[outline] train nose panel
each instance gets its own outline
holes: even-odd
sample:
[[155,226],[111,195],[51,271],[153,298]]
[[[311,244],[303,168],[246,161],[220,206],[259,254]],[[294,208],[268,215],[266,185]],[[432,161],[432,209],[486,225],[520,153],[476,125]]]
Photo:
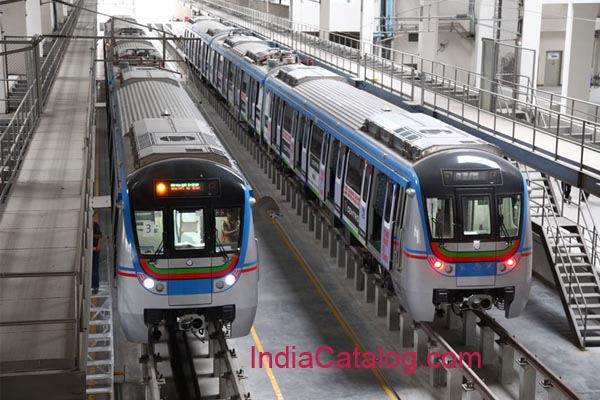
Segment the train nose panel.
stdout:
[[[170,306],[180,306],[203,305],[212,303],[211,258],[178,258],[169,260],[168,302]],[[200,276],[200,274],[207,275],[206,277]]]

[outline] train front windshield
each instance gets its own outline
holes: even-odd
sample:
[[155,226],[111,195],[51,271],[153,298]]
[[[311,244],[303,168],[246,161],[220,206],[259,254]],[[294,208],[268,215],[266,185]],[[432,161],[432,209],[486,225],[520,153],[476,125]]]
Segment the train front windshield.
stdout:
[[234,252],[238,250],[243,227],[241,217],[242,207],[233,207],[213,208],[207,207],[173,207],[169,211],[157,210],[138,210],[134,211],[138,250],[141,255],[163,256],[166,248],[170,258],[187,257],[190,251],[200,252],[208,256],[208,252],[211,248],[213,253]]
[[426,197],[426,209],[430,232],[432,239],[437,240],[501,239],[518,237],[522,215],[522,199],[520,194],[499,194],[494,196],[486,190],[481,193],[468,193],[449,196],[431,197]]

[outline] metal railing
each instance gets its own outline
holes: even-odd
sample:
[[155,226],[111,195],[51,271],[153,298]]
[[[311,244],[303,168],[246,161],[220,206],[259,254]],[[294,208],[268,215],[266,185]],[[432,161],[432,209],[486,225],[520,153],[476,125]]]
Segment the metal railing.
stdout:
[[[6,89],[11,89],[10,82],[26,82],[26,91],[17,97],[15,93],[6,92],[7,98],[2,100],[8,109],[16,101],[22,97],[11,116],[6,127],[0,129],[0,203],[4,202],[24,156],[24,150],[27,146],[37,125],[62,60],[70,39],[67,37],[72,33],[80,11],[71,12],[60,32],[65,38],[56,39],[46,57],[40,61],[40,49],[43,44],[42,37],[38,36],[26,40],[20,39],[2,40],[3,49],[9,47],[14,48],[10,54],[5,54],[5,60],[12,56],[24,60],[24,67],[20,72],[19,79],[11,78],[3,81]],[[79,0],[80,4],[84,0]]]
[[[500,79],[494,81],[490,91],[482,87],[485,77],[468,70],[425,59],[416,55],[386,48],[343,35],[321,30],[316,27],[298,23],[219,0],[200,0],[200,4],[212,13],[319,60],[349,74],[361,77],[378,87],[448,116],[508,142],[521,145],[567,164],[571,167],[598,176],[600,171],[595,162],[600,158],[600,148],[596,145],[600,140],[599,105],[574,99],[567,98]],[[390,59],[378,56],[383,51],[390,51]],[[511,89],[507,95],[497,88]]]
[[[553,207],[554,203],[544,185],[531,179],[530,184],[533,192],[542,192],[541,198],[536,198],[530,197],[530,206],[532,214],[531,218],[534,222],[537,220],[544,234],[548,247],[551,251],[553,266],[560,282],[560,288],[567,303],[568,312],[572,321],[575,326],[575,330],[581,345],[585,347],[588,317],[588,310],[586,298],[577,274],[575,263],[572,257],[583,257],[580,253],[573,255],[567,246],[569,239],[565,237],[558,219],[561,216],[556,214]],[[575,306],[579,314],[582,318],[582,326],[580,330],[574,317],[571,306]],[[568,284],[565,284],[560,274],[560,270],[555,265],[559,263],[561,264],[568,278]],[[525,167],[525,172],[529,177],[529,170]],[[534,210],[538,210],[535,216],[533,213]]]
[[[224,10],[229,18],[238,24],[281,43],[308,54],[306,47],[302,47],[302,42],[306,41],[318,45],[320,49],[330,48],[347,53],[351,52],[354,57],[373,55],[377,56],[387,52],[390,56],[388,60],[396,63],[403,57],[414,57],[433,67],[428,72],[473,87],[479,87],[482,81],[490,79],[467,69],[422,58],[416,55],[358,39],[347,35],[321,29],[317,26],[296,22],[222,0],[198,0],[197,3],[206,5]],[[515,97],[530,101],[537,97],[539,106],[550,109],[560,108],[563,114],[574,115],[586,121],[600,123],[600,104],[564,96],[544,90],[535,88],[530,76],[521,74],[510,74],[512,80],[506,79],[504,73],[499,73],[492,82],[498,85],[509,87],[514,91]],[[349,73],[359,76],[361,71],[359,64],[350,66],[338,57],[330,57],[320,51],[315,54],[320,60],[330,63]],[[414,64],[419,73],[420,61]],[[375,18],[373,23],[377,25]]]

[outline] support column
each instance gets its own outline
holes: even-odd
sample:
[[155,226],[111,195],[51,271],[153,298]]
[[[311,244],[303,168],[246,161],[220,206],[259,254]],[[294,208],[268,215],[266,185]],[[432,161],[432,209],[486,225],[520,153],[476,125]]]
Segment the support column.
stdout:
[[[493,24],[492,20],[494,16],[494,1],[488,2],[478,2],[476,3],[477,15],[477,19],[485,21],[483,24],[477,23],[475,31],[476,31],[475,45],[476,52],[476,59],[474,63],[474,69],[476,73],[481,74],[484,55],[483,54],[483,39],[492,39],[494,34]],[[538,41],[539,43],[539,29],[537,32]],[[479,86],[480,82],[472,82]],[[540,22],[541,20],[541,7],[540,9]]]
[[51,3],[45,3],[41,5],[41,28],[42,34],[51,34],[54,29],[54,5]]
[[[0,58],[0,81],[0,97],[0,114],[5,114],[7,111],[7,104],[6,100],[7,96],[6,89],[7,87],[6,82],[7,76],[7,72],[5,69],[5,55]],[[0,26],[2,26],[3,18],[3,14],[0,13]],[[0,28],[0,41],[3,40],[3,33]]]
[[319,37],[322,39],[329,40],[329,34],[331,23],[332,16],[331,9],[331,0],[321,0],[320,4],[319,13]]
[[[436,18],[439,14],[438,5],[439,1],[423,0],[419,0],[421,20],[419,24],[419,30],[418,51],[420,56],[428,60],[434,60],[436,59],[439,42],[438,19]],[[427,67],[431,68],[428,64]]]
[[367,53],[372,54],[376,53],[372,49],[375,20],[374,7],[374,0],[361,0],[360,21],[360,39],[361,45],[360,49],[362,54]]
[[562,96],[571,97],[585,101],[589,101],[590,95],[590,78],[592,75],[592,51],[594,44],[595,21],[589,16],[594,16],[598,14],[598,4],[577,4],[569,3],[568,6],[566,25],[566,31],[563,63]]

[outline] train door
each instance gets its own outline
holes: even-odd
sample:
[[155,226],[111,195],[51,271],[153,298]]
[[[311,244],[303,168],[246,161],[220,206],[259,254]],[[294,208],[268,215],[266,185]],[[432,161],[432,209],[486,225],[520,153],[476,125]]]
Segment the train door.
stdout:
[[281,99],[277,99],[276,105],[277,107],[275,114],[274,112],[275,124],[275,131],[272,137],[274,140],[274,146],[279,154],[281,146],[281,140],[282,124],[284,108],[285,103]]
[[327,161],[330,138],[330,135],[325,134],[322,143],[322,147],[320,156],[319,171],[319,196],[324,202],[326,199],[326,192],[327,170]]
[[283,119],[280,136],[281,138],[281,157],[289,166],[293,165],[291,161],[292,157],[293,137],[292,139],[293,118],[295,114],[295,110],[287,104],[283,103],[283,110],[282,108]]
[[394,223],[395,209],[395,205],[397,201],[398,186],[393,181],[389,180],[387,181],[384,208],[384,216],[381,229],[381,249],[380,256],[381,264],[387,269],[389,269],[393,239],[392,235]]
[[303,182],[307,180],[307,173],[308,169],[307,165],[308,163],[308,159],[309,145],[312,127],[312,123],[309,119],[305,119],[305,126],[303,134],[302,144],[301,165],[301,169],[300,169]]
[[316,125],[313,124],[310,139],[310,144],[308,147],[307,174],[307,183],[318,196],[319,195],[320,181],[320,166],[321,154],[323,147],[324,133],[322,129]]
[[402,238],[402,234],[404,226],[404,222],[407,212],[406,208],[408,204],[405,187],[399,187],[399,193],[396,208],[396,214],[393,240],[392,245],[392,254],[391,265],[393,270],[400,271],[401,269],[401,264],[402,256],[401,258]]
[[249,118],[248,111],[249,108],[248,105],[251,101],[249,101],[248,94],[252,94],[252,88],[251,90],[250,80],[249,76],[240,70],[242,76],[241,81],[241,85],[239,93],[240,97],[239,106],[240,104],[240,116],[242,120],[246,120],[250,121],[251,126],[253,123],[253,119]]
[[297,157],[296,156],[297,150],[296,152],[297,135],[298,125],[300,120],[298,111],[294,110],[292,118],[292,125],[290,149],[290,162],[289,164],[291,169],[294,169]]
[[[472,255],[496,253],[499,249],[494,232],[496,230],[493,217],[496,213],[494,207],[495,189],[478,188],[476,189],[456,189],[458,200],[457,206],[459,222],[458,227],[458,252],[464,254],[468,253]],[[494,285],[496,276],[497,267],[496,263],[479,262],[471,268],[468,263],[456,265],[457,286]],[[472,273],[476,268],[476,274]]]
[[262,109],[263,103],[262,105],[263,97],[263,88],[255,81],[255,91],[256,89],[255,96],[256,96],[255,100],[254,119],[255,127],[259,134],[262,132],[261,127],[261,123],[260,123],[262,115],[261,116]]
[[326,187],[326,200],[332,204],[334,203],[336,173],[337,161],[340,148],[339,144],[340,144],[339,140],[332,136],[330,136],[328,156],[327,157],[327,164]]
[[377,253],[381,251],[381,241],[382,225],[384,214],[384,204],[386,196],[387,184],[388,179],[386,175],[374,168],[372,175],[372,184],[368,210],[367,229],[367,241]]
[[[191,208],[176,208],[172,209],[169,220],[171,225],[171,236],[168,241],[172,243],[171,250],[172,254],[169,255],[169,275],[181,272],[183,270],[208,270],[209,276],[213,263],[209,246],[208,234],[211,230],[212,225],[209,214],[209,209],[208,205]],[[185,305],[208,304],[212,302],[212,284],[211,279],[195,280],[191,286],[186,280],[176,279],[170,279],[168,285],[169,306]]]
[[337,213],[337,217],[341,217],[342,196],[343,190],[343,174],[345,170],[346,148],[344,144],[340,142],[339,145],[338,156],[336,162],[335,188],[334,191],[334,208]]
[[221,55],[217,53],[216,52],[215,57],[216,65],[215,63],[216,77],[215,86],[220,93],[222,93],[222,82],[224,77],[223,76],[223,59]]
[[361,188],[364,172],[364,163],[362,159],[352,151],[349,151],[347,156],[346,171],[344,182],[343,191],[342,212],[344,220],[355,237],[360,240],[360,236],[358,235],[359,217],[359,210],[361,195]]
[[294,162],[293,167],[295,171],[298,175],[301,175],[302,167],[302,154],[304,139],[304,134],[306,123],[305,117],[301,114],[297,112],[297,121],[295,125],[294,132],[295,130],[294,138],[295,136],[294,145]]
[[275,103],[273,93],[267,92],[264,107],[263,126],[262,133],[264,141],[268,144],[270,144],[271,132],[271,128],[272,120],[271,122],[272,108],[272,104]]
[[364,241],[366,244],[367,234],[368,206],[368,201],[370,196],[371,184],[372,175],[373,167],[369,165],[366,161],[364,164],[364,169],[362,185],[360,204],[359,209],[359,235]]
[[228,101],[230,106],[235,110],[236,102],[237,104],[236,98],[237,90],[239,87],[238,79],[239,77],[238,70],[234,63],[228,62]]

